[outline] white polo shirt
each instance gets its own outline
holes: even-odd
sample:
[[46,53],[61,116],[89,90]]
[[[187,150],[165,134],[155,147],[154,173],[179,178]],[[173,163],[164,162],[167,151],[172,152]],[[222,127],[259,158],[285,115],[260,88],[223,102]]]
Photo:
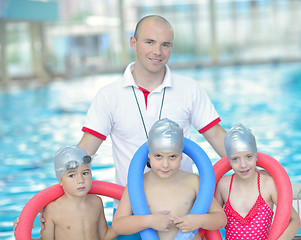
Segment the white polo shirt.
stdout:
[[[148,95],[147,100],[147,108],[143,93],[136,84],[131,73],[134,67],[134,63],[131,63],[126,69],[122,78],[100,89],[96,96],[92,102],[87,114],[83,129],[82,130],[91,134],[103,140],[109,135],[111,135],[113,155],[115,166],[115,182],[123,186],[127,185],[127,175],[130,162],[134,154],[141,145],[147,141],[147,139],[143,125],[143,120],[148,134],[151,127],[159,118],[160,110],[162,105],[161,119],[167,118],[176,122],[182,127],[186,138],[190,138],[191,125],[201,133],[202,133],[221,121],[214,107],[206,93],[200,86],[198,82],[190,78],[171,73],[170,69],[166,65],[166,74],[163,83]],[[192,161],[184,155],[181,164],[181,169],[192,172]],[[163,101],[162,102],[164,88],[166,88]],[[133,88],[137,97],[137,102],[133,90]],[[141,116],[139,111],[140,106]]]

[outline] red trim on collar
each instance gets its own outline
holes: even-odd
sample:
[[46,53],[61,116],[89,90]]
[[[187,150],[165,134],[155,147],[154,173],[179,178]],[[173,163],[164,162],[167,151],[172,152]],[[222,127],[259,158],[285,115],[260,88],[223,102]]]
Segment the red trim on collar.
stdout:
[[217,124],[222,120],[218,117],[218,118],[213,121],[207,125],[203,128],[198,131],[198,132],[202,134]]
[[150,93],[149,91],[139,86],[138,88],[142,91],[144,95],[146,108],[147,108],[147,98]]
[[102,140],[106,140],[106,136],[95,131],[86,127],[84,127],[83,126],[82,131],[90,134]]

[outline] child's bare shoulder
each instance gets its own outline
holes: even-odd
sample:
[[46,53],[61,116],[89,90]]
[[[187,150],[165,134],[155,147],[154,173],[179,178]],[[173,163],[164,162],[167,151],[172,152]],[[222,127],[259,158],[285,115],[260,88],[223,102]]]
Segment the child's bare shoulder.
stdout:
[[230,186],[231,176],[233,175],[228,175],[221,177],[217,184],[216,190],[219,192],[228,192],[229,186]]
[[229,184],[231,180],[232,175],[228,175],[221,177],[218,183],[218,185],[222,185]]
[[262,185],[273,186],[275,185],[275,182],[273,178],[268,172],[264,170],[261,170],[259,171],[260,175],[260,180]]
[[[277,189],[276,184],[273,178],[268,172],[264,171],[260,171],[260,183],[261,193],[266,202],[269,204],[271,197],[275,196],[276,193],[277,195]],[[272,204],[270,207],[272,208]]]
[[46,207],[44,209],[44,213],[42,213],[46,216],[44,217],[49,216],[53,216],[55,215],[63,209],[64,209],[65,205],[65,203],[64,205],[61,197],[57,199],[53,201],[46,205]]
[[257,170],[260,174],[262,176],[271,176],[269,172],[264,169],[260,169],[258,170]]
[[91,206],[96,206],[100,208],[104,207],[103,206],[103,203],[101,197],[97,196],[99,195],[92,194],[88,194],[87,197],[87,203],[93,205]]
[[200,179],[198,175],[193,173],[188,172],[180,170],[178,170],[178,177],[177,175],[178,182],[177,184],[182,186],[183,187],[187,187],[189,186],[193,188],[197,192],[199,187]]
[[199,177],[198,175],[194,173],[188,172],[181,170],[178,171],[178,172],[181,177],[181,179],[185,180],[183,179],[185,179],[193,181],[199,181]]

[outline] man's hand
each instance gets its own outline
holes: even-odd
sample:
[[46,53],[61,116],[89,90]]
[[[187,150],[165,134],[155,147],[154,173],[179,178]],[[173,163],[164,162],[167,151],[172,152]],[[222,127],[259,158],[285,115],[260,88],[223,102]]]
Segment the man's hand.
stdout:
[[19,221],[19,217],[15,219],[13,223],[13,230],[15,236],[15,234],[17,225]]
[[45,228],[45,220],[46,222],[45,218],[43,218],[44,207],[40,212],[38,219],[39,219],[40,223],[41,230]]
[[[19,217],[15,219],[13,223],[13,227],[14,237],[15,235],[17,226],[19,222]],[[33,224],[32,228],[34,228],[35,225]]]

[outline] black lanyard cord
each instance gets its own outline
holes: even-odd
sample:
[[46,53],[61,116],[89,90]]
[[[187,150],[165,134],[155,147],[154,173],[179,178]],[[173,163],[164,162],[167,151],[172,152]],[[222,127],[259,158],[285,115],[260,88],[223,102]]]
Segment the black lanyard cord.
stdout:
[[[140,115],[141,119],[144,129],[146,137],[148,140],[148,135],[145,123],[141,110],[137,97],[135,91],[134,87],[132,85],[132,90],[134,94],[136,102]],[[165,95],[166,87],[164,87],[162,98],[160,110],[159,115],[159,119],[160,121],[161,117],[163,106]],[[149,161],[148,163],[147,161],[147,166],[150,167]]]
[[[144,129],[146,137],[148,140],[148,136],[145,123],[141,110],[140,105],[137,98],[133,85],[132,88],[134,94],[138,109],[140,114],[141,120],[143,124]],[[159,115],[159,119],[160,121],[161,117],[163,106],[165,95],[166,87],[164,87],[162,98],[160,110]]]

